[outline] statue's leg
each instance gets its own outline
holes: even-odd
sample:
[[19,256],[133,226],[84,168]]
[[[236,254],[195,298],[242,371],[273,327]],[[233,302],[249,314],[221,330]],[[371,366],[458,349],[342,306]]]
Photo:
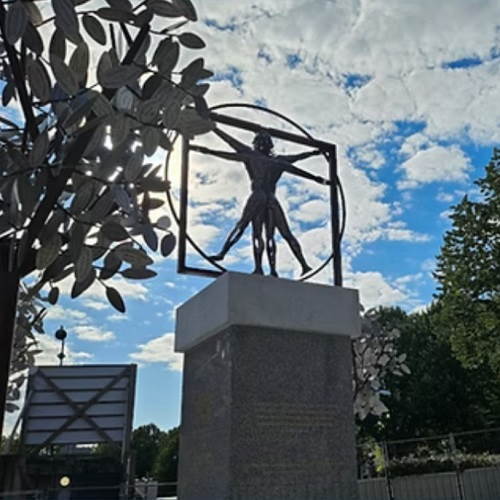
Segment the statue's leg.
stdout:
[[266,248],[270,269],[270,275],[277,277],[278,275],[276,269],[276,261],[277,249],[275,239],[275,232],[276,226],[274,218],[274,212],[272,208],[268,207],[266,211],[265,227],[266,241]]
[[223,260],[225,256],[232,246],[237,243],[243,234],[245,230],[248,225],[248,221],[246,224],[242,225],[242,220],[240,220],[235,226],[230,233],[227,238],[223,246],[221,251],[217,254],[209,257],[211,259],[217,261]]
[[262,214],[258,214],[252,221],[252,225],[253,231],[252,240],[254,257],[255,267],[253,273],[256,274],[263,274],[262,261],[263,254],[264,248],[264,241],[262,236],[263,228],[263,219]]
[[256,200],[253,194],[247,201],[242,214],[241,218],[229,234],[221,250],[218,254],[208,257],[211,259],[217,261],[223,260],[228,251],[239,241],[248,225],[251,221],[257,208]]
[[288,244],[292,252],[301,265],[302,267],[302,274],[305,274],[313,269],[307,264],[300,245],[298,241],[293,235],[290,229],[285,215],[278,201],[273,204],[273,208],[276,226],[282,236]]

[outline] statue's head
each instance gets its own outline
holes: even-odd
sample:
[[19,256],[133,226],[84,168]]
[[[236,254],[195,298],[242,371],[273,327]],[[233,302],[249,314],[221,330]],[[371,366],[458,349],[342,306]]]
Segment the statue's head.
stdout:
[[259,131],[255,136],[253,140],[254,149],[262,153],[266,154],[270,154],[272,151],[274,146],[271,135],[265,131]]

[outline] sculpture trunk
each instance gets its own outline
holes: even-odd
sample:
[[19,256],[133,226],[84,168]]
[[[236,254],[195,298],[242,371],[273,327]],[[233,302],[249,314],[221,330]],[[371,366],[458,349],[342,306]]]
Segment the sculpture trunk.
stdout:
[[19,276],[16,269],[10,270],[9,261],[9,247],[8,242],[0,245],[0,281],[1,285],[0,302],[0,436],[2,436],[6,401],[10,363],[14,333],[16,310],[17,298],[19,283]]

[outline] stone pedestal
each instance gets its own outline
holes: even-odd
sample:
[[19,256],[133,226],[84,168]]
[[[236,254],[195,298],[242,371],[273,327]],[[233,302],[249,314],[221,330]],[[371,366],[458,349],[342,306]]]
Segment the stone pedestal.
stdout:
[[357,500],[357,491],[352,394],[351,337],[360,334],[358,294],[355,290],[228,272],[177,310],[176,351],[185,352],[178,492],[179,500],[327,500]]

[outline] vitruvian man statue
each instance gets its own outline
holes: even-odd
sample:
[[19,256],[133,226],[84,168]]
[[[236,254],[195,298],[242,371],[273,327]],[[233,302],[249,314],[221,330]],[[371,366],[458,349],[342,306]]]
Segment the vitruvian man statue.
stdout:
[[305,178],[321,184],[329,184],[328,180],[305,171],[292,165],[298,161],[321,154],[319,150],[314,150],[292,155],[274,155],[273,150],[274,145],[270,134],[263,130],[258,132],[253,139],[253,148],[245,144],[216,127],[213,131],[235,151],[229,152],[214,150],[200,146],[191,146],[192,150],[229,160],[243,162],[251,181],[251,194],[246,202],[241,217],[227,237],[219,253],[210,257],[213,261],[222,261],[228,252],[239,240],[250,223],[252,224],[252,241],[255,266],[254,273],[263,274],[262,260],[265,249],[267,255],[271,276],[277,276],[276,263],[276,248],[275,233],[277,229],[290,248],[293,254],[300,264],[302,269],[302,274],[308,273],[311,269],[304,256],[300,245],[296,237],[292,234],[285,214],[276,196],[277,183],[284,172]]

